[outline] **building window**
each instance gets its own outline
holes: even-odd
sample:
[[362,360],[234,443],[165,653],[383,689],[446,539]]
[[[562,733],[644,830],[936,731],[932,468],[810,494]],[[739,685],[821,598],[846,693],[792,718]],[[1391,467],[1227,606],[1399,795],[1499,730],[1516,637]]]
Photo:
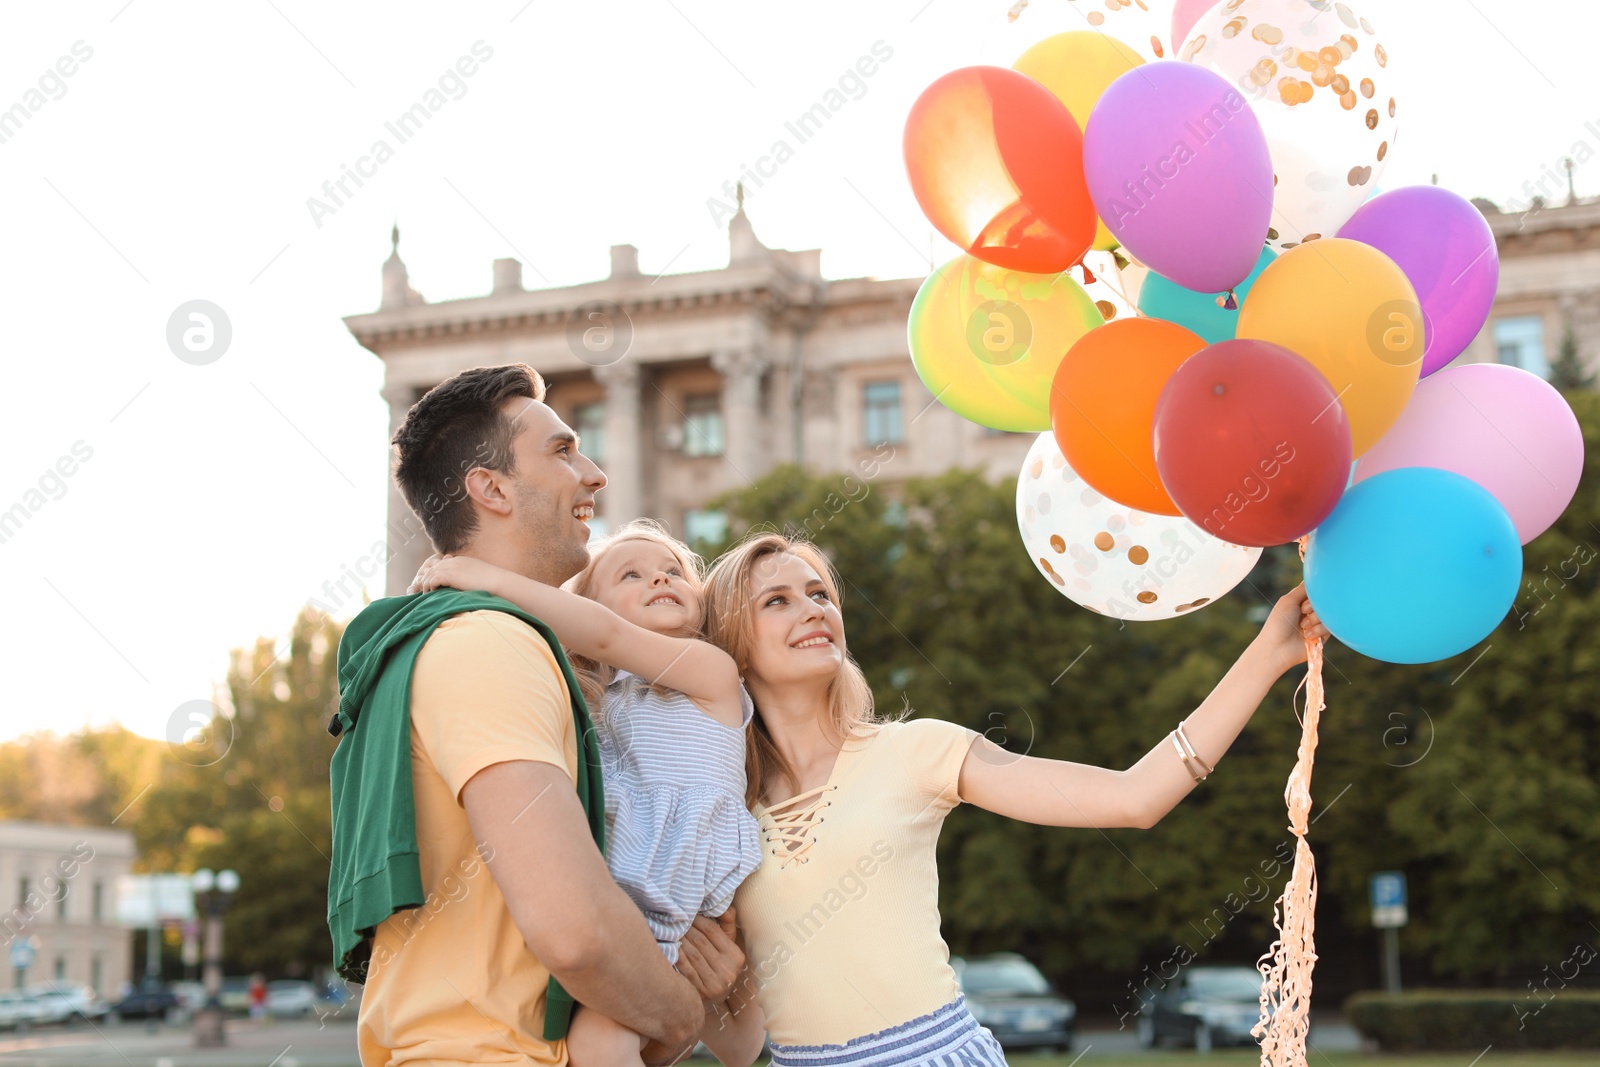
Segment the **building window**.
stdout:
[[30,882],[28,877],[22,876],[19,880],[19,890],[18,903],[20,908],[27,910],[29,905],[27,903],[30,890]]
[[89,984],[96,995],[102,990],[103,977],[103,962],[100,955],[96,954],[91,958]]
[[575,412],[573,428],[580,438],[580,451],[598,464],[604,464],[604,404],[597,402],[579,406]]
[[719,397],[713,393],[686,396],[684,403],[684,427],[683,450],[686,455],[693,456],[722,455],[725,446],[723,422]]
[[1548,366],[1546,361],[1542,317],[1537,315],[1504,317],[1496,320],[1494,326],[1494,336],[1498,361],[1503,364],[1520,368],[1542,377],[1548,377]]
[[863,398],[866,445],[871,446],[903,442],[903,431],[901,415],[901,386],[899,381],[868,382],[864,387]]
[[60,895],[56,901],[56,917],[58,922],[65,922],[67,917],[67,905],[68,887],[66,883],[60,884]]
[[100,923],[103,919],[104,886],[102,882],[97,880],[92,884],[91,909],[93,922]]
[[719,545],[725,540],[727,531],[727,518],[724,512],[717,510],[692,510],[685,513],[684,526],[684,538],[692,547],[700,544]]
[[57,955],[54,960],[54,971],[53,976],[56,981],[64,981],[67,976],[67,962],[65,956],[61,955]]

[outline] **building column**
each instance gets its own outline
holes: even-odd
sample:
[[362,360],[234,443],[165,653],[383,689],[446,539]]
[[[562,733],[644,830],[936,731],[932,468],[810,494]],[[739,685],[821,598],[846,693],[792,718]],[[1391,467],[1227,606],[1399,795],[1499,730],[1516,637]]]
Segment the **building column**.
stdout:
[[743,481],[755,481],[766,471],[766,451],[762,433],[761,392],[762,379],[769,365],[766,354],[756,349],[719,350],[711,355],[711,365],[725,378],[723,391],[725,432],[724,457]]
[[605,388],[604,411],[604,461],[602,465],[608,484],[598,497],[599,510],[610,531],[643,513],[641,434],[641,373],[638,361],[625,359],[613,364],[595,367],[593,372],[597,381]]
[[385,596],[403,595],[423,562],[434,550],[420,519],[407,504],[392,473],[393,451],[390,443],[416,400],[416,386],[404,383],[387,383],[381,393],[390,406],[389,436],[384,450],[390,458],[389,464],[386,543],[388,556],[385,574]]

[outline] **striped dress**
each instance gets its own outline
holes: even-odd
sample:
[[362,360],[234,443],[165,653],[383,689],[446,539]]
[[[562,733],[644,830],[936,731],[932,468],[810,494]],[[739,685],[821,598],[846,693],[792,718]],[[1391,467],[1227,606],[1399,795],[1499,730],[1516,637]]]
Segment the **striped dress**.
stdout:
[[739,729],[715,721],[681,693],[660,694],[632,673],[620,672],[607,688],[596,729],[603,771],[608,829],[607,863],[614,879],[640,908],[668,960],[676,964],[679,942],[697,915],[719,916],[732,904],[735,890],[761,863],[760,828],[743,801],[746,785],[744,728],[753,716],[753,704],[741,685],[742,723]]

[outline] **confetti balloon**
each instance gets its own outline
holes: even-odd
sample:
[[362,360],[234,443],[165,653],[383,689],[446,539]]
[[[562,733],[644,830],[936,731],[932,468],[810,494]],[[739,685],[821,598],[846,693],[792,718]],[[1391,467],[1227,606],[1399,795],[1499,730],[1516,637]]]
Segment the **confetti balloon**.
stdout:
[[1217,73],[1245,94],[1266,133],[1276,179],[1270,245],[1280,251],[1319,237],[1331,237],[1372,193],[1394,146],[1397,123],[1397,86],[1381,36],[1359,10],[1344,2],[1310,3],[1305,0],[1225,0],[1198,19],[1178,56]]
[[1017,519],[1023,542],[1041,575],[1070,600],[1100,614],[1131,621],[1164,619],[1186,614],[1222,597],[1250,573],[1262,549],[1234,545],[1212,538],[1185,518],[1154,515],[1116,504],[1086,484],[1066,462],[1050,433],[1039,434],[1025,460],[1017,482]]
[[1414,289],[1400,268],[1382,252],[1360,242],[1329,237],[1291,249],[1278,257],[1259,277],[1240,309],[1237,337],[1270,341],[1300,355],[1320,371],[1332,386],[1350,420],[1354,455],[1360,456],[1377,442],[1399,417],[1416,387],[1425,343],[1425,329]]
[[1095,230],[1094,208],[1083,179],[1081,130],[1064,105],[1048,90],[1026,76],[1005,68],[974,66],[950,72],[930,84],[911,107],[903,136],[904,156],[911,188],[926,217],[941,234],[971,255],[997,265],[1035,273],[1057,273],[1076,263],[1090,246]]
[[[1086,125],[1095,104],[1108,86],[1120,76],[1143,64],[1144,60],[1129,46],[1106,34],[1084,30],[1057,34],[1034,44],[1015,61],[1013,68],[1048,88],[1066,107],[1081,128]],[[1118,241],[1098,219],[1092,248],[1109,251]]]
[[1170,43],[1174,54],[1178,54],[1196,23],[1218,0],[1176,0],[1172,11]]
[[1052,428],[1063,454],[1089,485],[1122,504],[1153,513],[1177,516],[1179,509],[1160,482],[1152,443],[1153,423],[1160,394],[1170,376],[1185,360],[1206,346],[1203,339],[1180,326],[1157,319],[1139,318],[1113,321],[1079,339],[1062,360],[1050,390],[1049,402]]

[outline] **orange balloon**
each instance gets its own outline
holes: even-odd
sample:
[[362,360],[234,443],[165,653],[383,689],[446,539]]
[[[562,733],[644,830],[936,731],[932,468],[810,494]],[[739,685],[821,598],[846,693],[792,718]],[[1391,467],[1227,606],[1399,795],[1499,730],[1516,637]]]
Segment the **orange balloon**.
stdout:
[[1174,371],[1191,356],[1207,346],[1204,338],[1180,326],[1160,319],[1138,318],[1112,321],[1084,335],[1066,352],[1053,380],[1050,401],[1051,428],[1066,461],[1092,489],[1122,505],[1150,513],[1173,516],[1182,514],[1160,481],[1153,448],[1154,417],[1161,391]]
[[1095,236],[1096,215],[1082,168],[1082,130],[1064,105],[1050,91],[1027,76],[1005,68],[977,66],[959,69],[937,79],[920,95],[908,114],[904,135],[904,152],[911,188],[925,215],[937,230],[968,254],[998,266],[1033,273],[1057,274],[1080,260]]

